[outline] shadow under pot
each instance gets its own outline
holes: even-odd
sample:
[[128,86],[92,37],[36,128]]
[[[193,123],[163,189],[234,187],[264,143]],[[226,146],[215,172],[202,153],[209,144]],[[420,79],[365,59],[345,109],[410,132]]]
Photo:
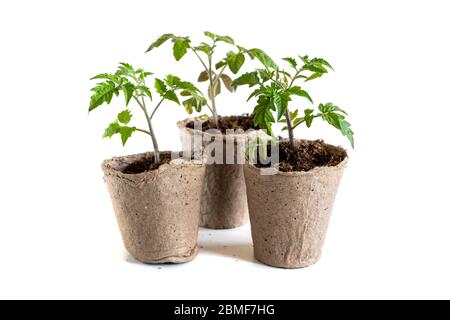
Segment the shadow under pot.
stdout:
[[[342,148],[326,144],[320,141],[296,140],[304,146],[316,143],[321,143],[319,154],[312,155],[311,159],[333,160],[324,166],[317,166],[308,171],[296,171],[286,172],[270,169],[263,174],[261,170],[266,170],[252,164],[246,164],[244,168],[255,258],[262,263],[279,268],[300,268],[309,266],[315,263],[320,259],[335,198],[342,175],[348,160],[346,151]],[[282,155],[280,154],[280,168],[283,168]]]
[[141,262],[154,264],[165,263],[181,263],[191,261],[197,254],[197,245],[200,198],[205,169],[204,165],[199,161],[180,159],[171,160],[171,152],[161,152],[161,163],[158,167],[153,164],[154,154],[148,153],[119,157],[104,161],[102,165],[105,180],[111,199],[124,244],[129,253]]
[[[248,211],[246,189],[243,168],[245,161],[245,152],[248,141],[258,135],[266,135],[262,130],[253,130],[253,120],[251,116],[231,116],[229,117],[219,117],[219,122],[226,128],[233,129],[242,128],[242,133],[229,134],[225,135],[225,131],[220,131],[208,126],[210,121],[197,118],[186,119],[177,123],[180,131],[180,135],[183,151],[191,152],[193,150],[200,151],[207,162],[201,202],[200,226],[213,229],[230,229],[242,226],[248,222]],[[214,163],[206,151],[213,141],[222,141],[221,156],[214,152],[214,159],[221,159],[220,163]],[[229,142],[229,150],[225,147]],[[195,128],[193,123],[197,123]]]

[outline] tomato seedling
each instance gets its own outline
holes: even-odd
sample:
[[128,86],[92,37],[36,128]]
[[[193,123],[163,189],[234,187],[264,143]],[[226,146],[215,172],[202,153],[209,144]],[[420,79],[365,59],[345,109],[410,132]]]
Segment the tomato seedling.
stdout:
[[247,85],[251,87],[257,86],[257,89],[252,92],[248,99],[257,98],[257,103],[254,109],[254,124],[263,129],[267,130],[269,134],[273,135],[272,128],[272,123],[282,122],[287,125],[282,129],[288,131],[289,141],[291,151],[295,152],[294,131],[298,126],[304,124],[309,128],[312,124],[314,119],[320,118],[340,131],[349,141],[352,147],[354,147],[354,138],[350,123],[346,119],[347,113],[337,106],[332,103],[319,104],[317,109],[306,108],[301,112],[296,108],[291,108],[292,98],[296,96],[306,98],[312,105],[313,101],[308,92],[296,84],[300,81],[307,82],[321,77],[333,68],[325,59],[319,58],[310,58],[307,56],[299,56],[300,60],[292,57],[283,58],[291,66],[289,71],[275,67],[268,67],[244,74],[232,82],[234,87],[243,85]]
[[[153,96],[149,86],[146,85],[146,79],[153,74],[142,69],[136,69],[128,63],[121,63],[115,73],[102,73],[95,76],[90,80],[100,79],[104,81],[97,83],[95,87],[91,89],[93,93],[90,99],[89,113],[104,103],[109,104],[114,96],[119,96],[121,91],[125,99],[125,109],[117,115],[117,119],[108,126],[105,131],[103,137],[110,138],[118,133],[121,137],[122,143],[124,146],[132,134],[137,131],[149,135],[151,139],[155,155],[154,161],[157,165],[160,161],[160,153],[156,136],[153,128],[152,121],[157,111],[165,100],[170,100],[180,105],[180,97],[187,99],[182,102],[188,112],[193,108],[200,112],[202,107],[206,104],[206,99],[202,94],[192,83],[182,80],[178,77],[171,75],[167,75],[163,80],[156,78],[154,81],[154,89],[159,94],[160,98],[152,110],[148,109],[146,101],[151,102]],[[133,115],[128,107],[132,98],[142,111],[145,117],[149,129],[142,129],[129,125]]]
[[[257,48],[247,49],[235,43],[234,39],[229,36],[222,36],[207,31],[203,34],[208,38],[209,42],[203,42],[193,46],[189,37],[180,37],[173,34],[165,34],[161,36],[154,42],[149,47],[146,52],[148,52],[160,46],[169,40],[173,43],[173,56],[177,62],[190,50],[198,59],[203,69],[198,76],[198,82],[208,82],[208,86],[207,95],[210,102],[206,104],[211,112],[216,128],[219,128],[218,119],[218,114],[216,102],[216,98],[221,92],[221,81],[228,91],[233,92],[234,90],[231,77],[224,72],[228,69],[234,74],[238,73],[246,60],[246,55],[251,59],[257,58],[266,68],[277,68],[277,66],[271,58],[262,50]],[[227,52],[226,56],[216,62],[214,59],[214,54],[219,44],[230,45],[233,49]],[[191,105],[191,101],[184,101],[185,106],[188,110],[192,110]]]

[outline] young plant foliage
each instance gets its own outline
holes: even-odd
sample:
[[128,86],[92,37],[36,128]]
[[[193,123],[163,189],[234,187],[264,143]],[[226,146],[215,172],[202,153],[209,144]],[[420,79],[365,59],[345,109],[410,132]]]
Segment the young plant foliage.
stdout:
[[[172,49],[173,55],[176,61],[181,60],[188,51],[191,51],[198,59],[203,69],[198,76],[198,82],[208,82],[207,95],[209,99],[209,103],[205,103],[211,112],[217,128],[218,126],[218,116],[216,102],[216,98],[222,91],[222,85],[232,93],[235,89],[231,76],[225,73],[228,69],[233,75],[238,74],[245,62],[247,56],[250,60],[255,58],[259,60],[265,68],[277,68],[275,62],[262,50],[257,48],[249,49],[236,45],[234,39],[229,36],[216,34],[205,30],[204,34],[207,38],[206,42],[202,42],[194,46],[188,37],[180,37],[173,34],[164,34],[157,39],[148,47],[147,52],[159,47],[168,41],[172,41]],[[216,48],[221,44],[230,46],[230,49],[222,59],[215,61],[214,56]],[[190,110],[198,109],[196,102],[189,100],[186,104]]]
[[[100,80],[91,91],[93,92],[90,99],[89,112],[104,104],[110,104],[114,96],[118,96],[122,93],[124,100],[125,109],[117,114],[116,118],[105,130],[103,137],[110,138],[116,135],[120,135],[123,146],[136,131],[144,133],[150,136],[155,153],[155,163],[160,163],[160,153],[155,133],[153,129],[152,121],[156,112],[165,100],[169,100],[179,105],[183,105],[188,113],[192,113],[193,109],[200,112],[203,106],[206,105],[206,99],[198,89],[190,82],[183,81],[178,77],[172,75],[168,75],[163,80],[156,78],[153,86],[159,98],[152,110],[148,109],[147,102],[149,106],[153,99],[153,95],[150,88],[146,83],[146,79],[153,74],[142,69],[136,69],[128,63],[120,63],[115,73],[102,73],[95,76],[90,80]],[[129,108],[129,104],[132,99],[143,113],[145,117],[148,128],[144,129],[139,128],[130,125],[133,115]],[[162,44],[154,44],[158,46]]]
[[334,68],[325,59],[319,58],[311,58],[307,56],[299,56],[298,58],[288,57],[282,59],[288,63],[290,68],[288,71],[280,69],[273,63],[266,60],[265,69],[258,69],[252,72],[243,74],[232,82],[235,87],[246,85],[250,87],[258,86],[250,95],[248,99],[257,98],[257,103],[254,109],[254,121],[255,125],[267,130],[269,134],[273,135],[272,126],[274,123],[281,122],[287,124],[282,130],[287,130],[292,151],[294,151],[294,129],[303,124],[310,128],[314,119],[319,118],[325,121],[332,126],[340,131],[349,141],[353,149],[354,146],[354,138],[350,123],[346,119],[347,113],[333,103],[319,104],[316,109],[308,108],[304,108],[300,113],[299,109],[292,110],[291,106],[295,97],[303,98],[308,103],[313,104],[313,101],[308,92],[298,85],[299,82],[307,82],[321,77]]

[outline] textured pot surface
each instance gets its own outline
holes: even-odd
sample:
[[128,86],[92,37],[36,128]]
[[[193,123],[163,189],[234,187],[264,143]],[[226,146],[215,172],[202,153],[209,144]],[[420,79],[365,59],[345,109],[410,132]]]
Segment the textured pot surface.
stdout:
[[146,263],[180,263],[192,260],[197,255],[197,246],[198,226],[200,207],[200,198],[204,176],[205,166],[201,162],[179,159],[173,160],[168,164],[162,164],[158,169],[135,174],[127,174],[122,171],[131,163],[137,160],[153,157],[153,153],[147,153],[115,158],[103,162],[102,167],[105,175],[104,179],[108,188],[125,247],[136,259]]
[[[233,153],[229,158],[234,159],[235,164],[206,164],[205,181],[202,194],[200,218],[200,226],[215,229],[229,229],[241,226],[248,222],[248,210],[245,181],[242,164],[237,164],[237,159],[239,152],[244,155],[246,146],[246,140],[257,135],[266,135],[261,131],[254,131],[250,133],[236,134],[226,136],[220,133],[212,135],[215,138],[232,141],[234,146]],[[187,119],[178,123],[183,150],[194,150],[193,138],[196,134],[202,141],[202,150],[207,147],[208,142],[205,142],[204,136],[209,134],[186,127],[186,124],[195,119]],[[227,152],[224,142],[223,155],[223,163],[224,163],[227,156]],[[246,159],[243,155],[241,159]]]
[[[279,172],[274,175],[260,175],[260,169],[250,164],[244,165],[244,170],[247,188],[248,203],[250,216],[255,258],[265,264],[276,267],[285,268],[299,268],[309,266],[317,262],[320,258],[335,198],[342,174],[347,162],[347,157],[345,151],[341,149],[345,155],[345,159],[335,167],[317,167],[307,172]],[[337,148],[331,145],[330,148]]]

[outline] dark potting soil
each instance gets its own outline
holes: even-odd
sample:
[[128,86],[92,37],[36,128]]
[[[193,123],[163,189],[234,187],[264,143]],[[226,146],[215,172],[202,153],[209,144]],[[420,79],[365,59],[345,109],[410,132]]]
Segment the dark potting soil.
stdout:
[[[226,129],[232,129],[234,130],[241,129],[245,131],[249,129],[253,129],[257,130],[259,128],[254,125],[253,120],[253,115],[243,115],[239,116],[218,116],[219,128],[222,133],[226,133]],[[210,129],[217,129],[214,121],[212,118],[202,123],[202,132],[206,131]],[[186,123],[186,127],[194,129],[194,121]]]
[[[321,140],[310,141],[308,140],[296,140],[295,145],[295,152],[292,152],[290,147],[289,142],[280,142],[279,151],[280,152],[279,157],[280,157],[279,170],[283,172],[308,171],[316,167],[336,166],[344,160],[347,156],[346,152],[343,148],[330,145],[325,143]],[[271,155],[270,144],[268,147],[268,155]],[[268,167],[261,164],[256,164],[257,167]]]
[[147,157],[137,160],[134,162],[129,164],[122,172],[126,174],[136,174],[154,170],[158,169],[160,165],[164,164],[168,164],[171,160],[171,154],[169,153],[161,153],[160,156],[160,163],[155,165],[154,161],[154,157]]

